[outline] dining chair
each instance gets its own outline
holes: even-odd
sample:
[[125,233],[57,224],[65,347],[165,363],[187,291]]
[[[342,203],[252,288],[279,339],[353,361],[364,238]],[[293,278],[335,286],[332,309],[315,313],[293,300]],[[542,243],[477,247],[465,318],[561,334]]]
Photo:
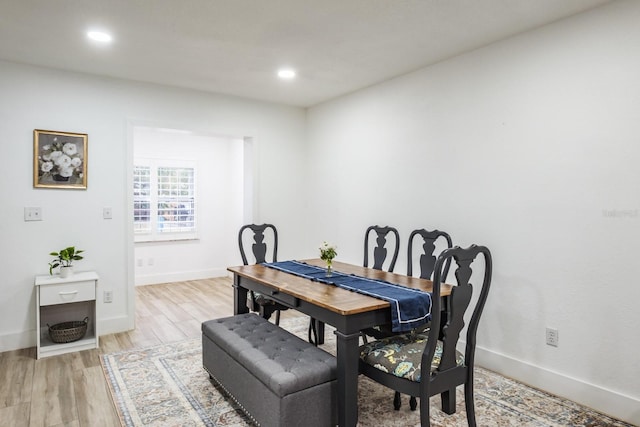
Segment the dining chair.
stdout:
[[[245,250],[245,244],[248,245],[252,238],[251,250],[256,264],[267,262],[277,262],[278,236],[276,227],[271,224],[248,224],[241,227],[238,234],[238,240],[241,257],[244,265],[248,265],[249,263]],[[260,293],[249,291],[250,309],[259,313],[262,318],[269,319],[274,312],[275,314],[275,324],[279,326],[280,316],[280,312],[289,308]],[[269,246],[267,242],[271,243],[271,248],[269,251]]]
[[[473,245],[467,248],[456,247],[444,250],[437,259],[434,268],[433,289],[431,303],[432,316],[430,330],[417,333],[415,332],[384,338],[360,346],[359,372],[379,383],[402,393],[420,398],[420,412],[421,426],[430,426],[429,398],[437,394],[441,395],[442,410],[449,415],[456,411],[456,386],[463,385],[468,426],[476,427],[473,385],[476,336],[478,326],[489,291],[492,273],[492,258],[489,249],[483,246]],[[442,311],[441,288],[444,278],[444,270],[449,259],[455,262],[455,280],[452,284],[451,294],[445,298],[446,309]],[[463,354],[455,349],[465,324],[464,316],[467,311],[472,311],[467,327],[465,349]],[[481,281],[477,286],[471,283],[472,271],[483,272]]]
[[[452,240],[449,234],[443,231],[437,230],[429,231],[425,229],[416,229],[410,233],[407,246],[408,250],[407,255],[407,276],[413,276],[413,266],[414,262],[419,261],[420,272],[419,277],[428,280],[432,280],[437,256],[441,251],[437,252],[435,247],[446,249],[453,247]],[[379,339],[392,336],[397,334],[392,332],[389,325],[382,325],[377,327],[368,329],[366,334],[375,338]],[[399,410],[401,406],[401,393],[396,391],[394,395],[394,409]],[[445,262],[442,281],[446,282],[450,267],[451,259],[449,259]],[[411,395],[410,400],[410,409],[415,410],[417,406],[417,399]],[[422,238],[421,250],[417,250],[419,241],[418,236]],[[424,328],[429,327],[426,324]]]
[[[367,227],[365,232],[364,245],[364,256],[363,267],[369,267],[369,255],[373,254],[373,264],[372,268],[378,270],[383,270],[383,266],[389,255],[387,245],[387,235],[393,236],[394,244],[393,252],[391,253],[390,260],[387,264],[387,271],[392,273],[399,253],[400,241],[399,233],[396,228],[388,226],[380,226],[376,225]],[[371,336],[375,338],[379,338],[390,335],[386,333],[381,336],[380,327],[373,327],[361,331],[361,336],[364,343],[367,343],[367,336]],[[375,236],[375,246],[369,244],[371,234]]]
[[[407,265],[407,276],[413,276],[413,267],[416,257],[419,253],[420,278],[432,280],[436,261],[436,245],[445,249],[453,247],[452,240],[449,234],[443,231],[438,230],[428,231],[425,229],[418,229],[411,232],[408,242]],[[377,339],[394,335],[390,330],[383,327],[374,329],[377,334]],[[396,410],[399,410],[401,406],[401,392],[395,391],[393,403]],[[445,262],[442,281],[446,282],[450,267],[451,259],[449,259]],[[416,247],[414,242],[419,235],[422,239],[422,251],[415,251]],[[410,406],[411,410],[415,410],[417,406],[417,402],[416,397],[410,396]]]
[[[384,270],[383,266],[389,255],[387,245],[387,237],[391,234],[394,238],[395,242],[393,251],[391,254],[390,261],[387,265],[386,271],[393,272],[399,252],[400,242],[400,237],[396,228],[388,226],[383,227],[377,225],[368,227],[365,233],[364,246],[364,267],[369,267],[369,254],[373,253],[373,269]],[[370,235],[375,232],[375,246],[370,246]]]

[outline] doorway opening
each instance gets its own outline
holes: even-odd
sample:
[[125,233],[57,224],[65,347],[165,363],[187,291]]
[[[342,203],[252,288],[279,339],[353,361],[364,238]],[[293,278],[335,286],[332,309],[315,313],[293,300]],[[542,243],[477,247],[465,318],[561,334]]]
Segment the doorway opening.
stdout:
[[134,278],[135,286],[225,276],[227,266],[237,264],[237,232],[246,219],[252,217],[253,205],[253,163],[251,138],[201,133],[187,130],[142,126],[134,126],[133,131],[133,168],[132,189]]

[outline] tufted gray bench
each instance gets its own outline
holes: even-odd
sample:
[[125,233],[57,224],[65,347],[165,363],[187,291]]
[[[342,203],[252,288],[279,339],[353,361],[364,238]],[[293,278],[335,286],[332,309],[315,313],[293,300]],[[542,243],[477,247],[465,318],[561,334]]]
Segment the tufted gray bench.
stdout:
[[336,361],[333,356],[253,313],[249,313],[203,322],[202,329],[203,365],[213,379],[227,391],[256,424],[264,426],[327,426],[336,424],[337,416],[336,385]]

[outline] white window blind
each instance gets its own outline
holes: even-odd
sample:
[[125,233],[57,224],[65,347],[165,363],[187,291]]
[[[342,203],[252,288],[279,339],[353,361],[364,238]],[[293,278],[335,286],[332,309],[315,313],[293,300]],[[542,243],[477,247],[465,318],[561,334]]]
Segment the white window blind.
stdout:
[[134,190],[134,232],[136,241],[180,240],[197,238],[196,217],[196,168],[192,165],[178,164],[174,161],[158,160],[136,160],[133,176]]
[[134,188],[134,233],[149,233],[151,229],[151,169],[149,166],[134,166],[133,180]]

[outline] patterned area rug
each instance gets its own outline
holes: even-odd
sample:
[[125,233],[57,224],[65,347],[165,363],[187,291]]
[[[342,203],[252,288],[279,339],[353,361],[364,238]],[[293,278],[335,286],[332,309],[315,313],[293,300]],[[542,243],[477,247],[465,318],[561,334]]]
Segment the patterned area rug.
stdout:
[[[104,355],[101,360],[110,390],[123,426],[247,426],[252,424],[234,402],[212,382],[202,366],[201,343],[198,338],[185,341]],[[477,368],[475,378],[475,395],[477,424],[484,427],[521,426],[549,427],[554,426],[631,426],[572,402],[529,387],[484,369]],[[419,426],[419,411],[409,411],[408,396],[403,396],[403,405],[399,412],[392,407],[393,392],[361,376],[359,382],[359,426]],[[462,387],[458,387],[456,414],[446,415],[440,411],[438,396],[431,399],[431,421],[433,426],[467,426]],[[283,319],[281,326],[306,339],[307,317]],[[335,336],[327,326],[325,350],[335,352]]]

